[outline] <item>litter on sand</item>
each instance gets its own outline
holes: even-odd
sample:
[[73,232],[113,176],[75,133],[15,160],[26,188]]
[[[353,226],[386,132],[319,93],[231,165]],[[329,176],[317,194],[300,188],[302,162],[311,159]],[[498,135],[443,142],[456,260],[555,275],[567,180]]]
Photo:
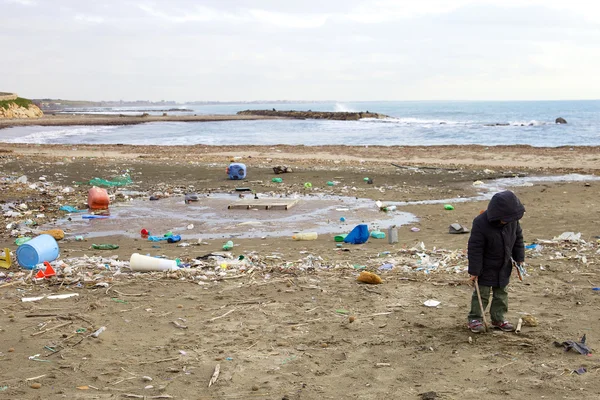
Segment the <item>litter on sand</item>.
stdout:
[[466,228],[460,224],[456,223],[454,223],[449,226],[449,233],[452,234],[459,234],[468,233],[469,231],[470,230]]
[[428,307],[436,307],[440,305],[441,303],[441,302],[436,300],[430,299],[426,301],[423,304]]
[[592,355],[591,349],[588,348],[586,344],[586,335],[584,334],[579,343],[572,340],[568,340],[561,343],[557,342],[553,342],[556,347],[564,347],[566,352],[572,349],[583,355]]

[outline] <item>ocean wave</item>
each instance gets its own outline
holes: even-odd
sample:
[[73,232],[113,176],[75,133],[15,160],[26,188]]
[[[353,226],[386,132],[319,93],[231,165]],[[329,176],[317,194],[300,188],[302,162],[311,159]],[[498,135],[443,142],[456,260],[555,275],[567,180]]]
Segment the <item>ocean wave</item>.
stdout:
[[352,108],[347,106],[347,105],[340,103],[336,103],[334,107],[334,111],[337,112],[358,112]]
[[456,121],[437,119],[423,119],[410,117],[404,118],[399,118],[390,117],[381,119],[373,118],[364,118],[360,120],[365,122],[386,123],[390,123],[406,125],[408,126],[413,125],[468,125],[473,124],[473,121]]
[[[6,142],[19,143],[42,144],[48,144],[53,142],[58,139],[63,139],[68,137],[94,135],[101,135],[113,131],[119,127],[114,126],[76,126],[67,128],[52,130],[44,130],[31,133],[27,135],[12,138],[5,140]],[[62,140],[56,141],[62,143]],[[83,144],[85,141],[81,141]]]
[[533,120],[529,121],[512,121],[508,123],[512,126],[539,126],[546,125],[549,123],[548,122]]

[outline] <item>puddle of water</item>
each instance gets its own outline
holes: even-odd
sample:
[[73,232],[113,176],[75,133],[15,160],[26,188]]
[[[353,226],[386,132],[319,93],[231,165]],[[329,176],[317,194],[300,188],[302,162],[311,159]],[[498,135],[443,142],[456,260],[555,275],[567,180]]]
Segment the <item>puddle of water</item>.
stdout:
[[600,181],[600,176],[575,174],[567,174],[569,175],[553,176],[529,177],[501,178],[477,186],[479,193],[475,196],[428,200],[400,202],[387,202],[387,203],[398,207],[410,205],[442,204],[453,203],[460,203],[476,201],[486,201],[491,199],[495,193],[515,187],[524,186],[533,186],[540,183],[577,182]]
[[[292,236],[296,231],[314,231],[320,234],[329,233],[348,233],[356,224],[367,223],[370,229],[385,229],[391,225],[402,226],[418,220],[413,214],[399,211],[387,213],[381,213],[373,200],[348,197],[318,195],[297,197],[300,201],[288,210],[249,210],[227,209],[228,205],[238,200],[237,195],[213,194],[208,197],[201,197],[199,202],[185,204],[182,196],[153,201],[138,199],[125,203],[116,204],[110,208],[110,218],[86,220],[77,215],[71,215],[72,221],[62,218],[52,225],[69,229],[74,235],[84,235],[90,238],[113,235],[125,235],[131,237],[139,237],[141,228],[149,230],[152,235],[161,235],[170,230],[184,239],[248,238]],[[192,229],[186,229],[189,224],[195,225]],[[345,222],[340,221],[341,216],[345,218]]]
[[[288,210],[229,210],[226,206],[238,200],[237,195],[221,194],[213,194],[208,197],[201,196],[200,202],[185,204],[183,196],[152,201],[144,199],[135,199],[127,203],[118,203],[111,207],[111,219],[83,220],[80,215],[72,215],[72,221],[68,221],[66,217],[46,226],[44,230],[53,227],[67,228],[75,235],[84,235],[90,238],[114,235],[124,235],[136,238],[142,228],[148,229],[153,235],[161,235],[169,231],[181,235],[183,239],[198,239],[280,237],[291,236],[298,231],[315,231],[321,234],[328,233],[348,233],[356,224],[367,223],[370,229],[385,229],[391,225],[403,226],[418,221],[417,217],[410,213],[399,211],[383,213],[378,210],[373,200],[350,197],[322,195],[298,196],[299,203]],[[490,200],[495,192],[518,186],[529,186],[540,183],[599,181],[599,176],[571,174],[559,176],[527,177],[517,178],[501,178],[478,186],[479,193],[475,196],[417,201],[385,202],[400,207],[409,205],[459,203]],[[194,224],[194,229],[187,230],[188,224]],[[346,218],[345,222],[340,222],[341,217]]]

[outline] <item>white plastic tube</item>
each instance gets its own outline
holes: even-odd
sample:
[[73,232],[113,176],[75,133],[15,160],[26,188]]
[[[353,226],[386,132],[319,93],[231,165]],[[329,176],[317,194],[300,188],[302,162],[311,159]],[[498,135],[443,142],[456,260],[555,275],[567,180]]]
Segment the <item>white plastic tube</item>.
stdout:
[[177,264],[175,260],[170,260],[146,256],[138,253],[131,254],[130,262],[130,266],[132,271],[148,272],[153,271],[160,271],[177,270]]

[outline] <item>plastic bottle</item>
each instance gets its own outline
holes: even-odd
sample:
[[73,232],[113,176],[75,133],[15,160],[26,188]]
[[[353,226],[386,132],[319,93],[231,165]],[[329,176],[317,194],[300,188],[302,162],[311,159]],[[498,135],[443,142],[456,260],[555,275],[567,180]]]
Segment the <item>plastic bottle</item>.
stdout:
[[229,251],[230,250],[233,248],[234,244],[232,241],[227,241],[223,246],[223,250]]
[[327,185],[329,186],[333,186],[336,184],[332,181],[327,181]]
[[370,235],[372,237],[378,239],[384,239],[386,236],[384,232],[380,231],[372,231]]
[[398,242],[398,230],[396,226],[397,225],[393,225],[388,228],[388,240],[389,244],[399,243]]
[[306,241],[315,240],[319,237],[318,236],[317,232],[303,232],[293,235],[292,238],[294,240],[299,240]]
[[447,210],[454,210],[454,207],[452,205],[448,204],[446,204],[445,206],[444,204],[444,209]]
[[103,250],[114,250],[119,248],[119,245],[111,244],[102,244],[98,245],[96,244],[92,244],[92,248],[94,249]]
[[148,240],[150,241],[157,242],[168,239],[167,237],[153,236],[148,236]]
[[18,246],[19,246],[24,243],[25,243],[33,238],[30,237],[20,237],[15,240],[15,244]]
[[275,177],[277,178],[272,178],[272,182],[277,183],[281,183],[284,181],[282,180],[284,179],[280,178]]
[[397,208],[397,206],[393,205],[389,206],[387,206],[383,208],[383,211],[387,211],[385,212],[391,211],[395,211]]

